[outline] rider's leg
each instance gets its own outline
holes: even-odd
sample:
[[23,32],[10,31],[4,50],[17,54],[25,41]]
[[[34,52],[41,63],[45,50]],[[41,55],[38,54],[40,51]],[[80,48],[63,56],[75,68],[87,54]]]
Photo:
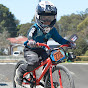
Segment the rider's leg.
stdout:
[[16,71],[16,74],[15,79],[16,83],[19,83],[17,84],[22,85],[23,79],[23,77],[24,73],[29,72],[34,70],[38,64],[39,63],[35,63],[36,65],[35,66],[32,64],[21,64]]
[[37,57],[41,56],[43,61],[47,59],[48,57],[48,56],[45,50],[41,48],[33,49],[33,50],[25,48],[24,51],[24,58],[25,58],[27,63],[19,66],[18,70],[17,68],[16,80],[19,85],[22,85],[22,80],[23,82],[22,78],[24,73],[28,71],[29,71],[29,72],[33,70],[37,67],[39,66],[39,58]]
[[39,66],[39,62],[38,64],[39,60],[38,56],[35,52],[28,50],[27,49],[24,53],[24,56],[26,60],[26,64],[23,64],[19,66],[16,72],[16,78],[15,76],[16,82],[20,85],[22,85],[22,83],[23,79],[22,81],[23,75],[24,73],[29,71],[29,72],[34,70],[35,68]]
[[[39,56],[43,62],[44,61],[48,58],[48,54],[47,54],[46,50],[40,47],[40,48],[33,49],[32,51],[33,51],[38,54],[38,58]],[[46,76],[49,71],[48,70],[44,76],[44,81],[46,77]],[[43,69],[44,69],[46,65],[44,65]],[[36,65],[36,67],[37,67],[37,66]]]
[[[45,61],[48,57],[48,55],[45,49],[41,48],[40,47],[40,52],[39,53],[43,61]],[[47,74],[48,74],[49,70],[45,73],[45,74],[43,78],[43,80],[44,82]],[[46,65],[44,65],[43,68],[44,69]]]
[[22,85],[23,79],[22,80],[23,76],[23,75],[26,71],[27,73],[27,64],[22,64],[16,69],[15,82],[18,83],[20,85]]

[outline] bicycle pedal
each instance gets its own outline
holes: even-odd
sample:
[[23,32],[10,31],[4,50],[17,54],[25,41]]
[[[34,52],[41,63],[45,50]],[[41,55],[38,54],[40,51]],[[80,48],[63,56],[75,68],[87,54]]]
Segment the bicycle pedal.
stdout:
[[41,82],[39,82],[39,86],[40,84],[43,88],[44,86],[45,85]]

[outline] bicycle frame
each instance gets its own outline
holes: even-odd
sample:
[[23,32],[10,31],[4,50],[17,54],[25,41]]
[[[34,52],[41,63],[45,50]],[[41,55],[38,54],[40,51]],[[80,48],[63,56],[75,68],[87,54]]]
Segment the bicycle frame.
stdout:
[[[31,71],[33,74],[33,79],[34,77],[36,81],[36,85],[41,85],[39,84],[40,82],[40,81],[45,74],[48,70],[49,68],[50,78],[51,84],[51,88],[55,88],[53,85],[52,72],[52,66],[56,66],[58,64],[53,64],[50,58],[47,58],[43,63],[42,61],[41,65],[32,71]],[[46,64],[45,68],[43,69],[42,73],[39,78],[36,78],[36,72],[35,71],[41,67],[45,65]],[[60,85],[60,88],[63,88],[62,83],[60,69],[58,72]],[[50,49],[46,44],[38,43],[39,46],[44,46],[48,48],[48,51]],[[24,77],[31,72],[27,72],[22,76]],[[30,84],[28,83],[22,83],[25,84]],[[66,46],[68,45],[63,45]],[[61,47],[63,47],[62,45]],[[29,80],[30,82],[30,79]]]
[[[48,58],[43,62],[42,61],[41,65],[32,71],[31,71],[33,74],[33,76],[36,80],[36,85],[39,85],[39,83],[43,76],[44,76],[48,69],[50,69],[49,73],[50,71],[50,77],[53,84],[52,77],[52,65],[53,65],[51,60],[52,59]],[[43,69],[42,73],[38,79],[36,79],[36,74],[35,71],[41,67],[45,65],[46,63],[46,67]],[[23,77],[27,76],[26,75],[30,73],[30,72],[26,72],[28,73],[25,73]],[[25,83],[24,82],[24,84],[25,84]]]

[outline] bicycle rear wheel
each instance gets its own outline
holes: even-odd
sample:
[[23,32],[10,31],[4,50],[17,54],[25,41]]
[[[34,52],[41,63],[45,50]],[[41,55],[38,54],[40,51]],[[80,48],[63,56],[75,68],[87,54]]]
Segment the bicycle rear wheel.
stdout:
[[[59,65],[55,67],[54,66],[52,72],[53,84],[55,88],[75,88],[73,79],[71,75],[69,70],[64,66],[60,65]],[[51,88],[50,75],[48,74],[45,81],[45,85],[44,88]],[[61,81],[60,79],[61,77]],[[61,87],[61,85],[62,85],[62,86]]]
[[15,80],[16,71],[21,64],[25,64],[25,61],[21,61],[23,60],[19,61],[16,65],[14,70],[13,81],[13,88],[30,88],[30,85],[23,85],[21,86],[16,83]]

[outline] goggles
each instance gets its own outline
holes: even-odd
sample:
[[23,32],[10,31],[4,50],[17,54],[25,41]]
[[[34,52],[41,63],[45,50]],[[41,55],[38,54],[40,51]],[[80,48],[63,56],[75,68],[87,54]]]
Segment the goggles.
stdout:
[[55,16],[40,16],[40,21],[44,23],[45,22],[52,22],[55,18]]

